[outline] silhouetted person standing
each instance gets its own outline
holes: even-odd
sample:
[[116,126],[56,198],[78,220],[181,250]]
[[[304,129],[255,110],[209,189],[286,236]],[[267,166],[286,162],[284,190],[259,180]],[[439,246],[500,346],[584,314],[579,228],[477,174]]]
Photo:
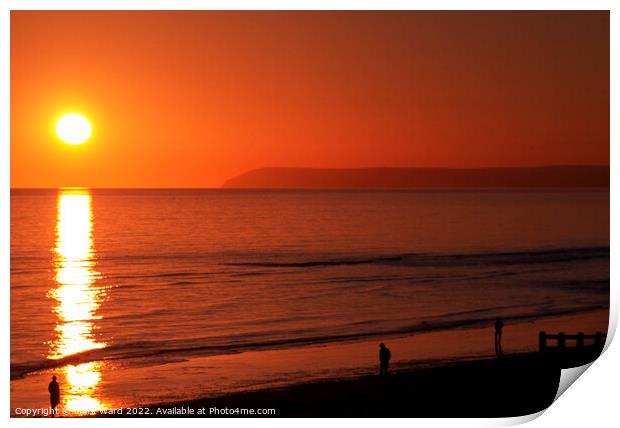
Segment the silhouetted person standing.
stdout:
[[379,356],[380,364],[380,375],[386,375],[387,377],[388,371],[389,362],[391,358],[391,354],[390,350],[386,347],[384,343],[381,343],[380,346]]
[[502,349],[501,342],[503,325],[504,325],[500,318],[498,317],[495,323],[495,336],[494,334],[495,342],[495,351],[497,355],[502,355]]
[[50,402],[52,410],[52,416],[53,418],[56,412],[56,407],[60,401],[60,390],[59,385],[56,379],[55,374],[48,386],[48,390],[50,394]]

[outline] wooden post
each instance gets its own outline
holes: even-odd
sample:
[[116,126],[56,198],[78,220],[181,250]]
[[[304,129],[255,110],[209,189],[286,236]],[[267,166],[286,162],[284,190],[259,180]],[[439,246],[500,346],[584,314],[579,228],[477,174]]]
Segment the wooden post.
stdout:
[[547,340],[546,336],[546,332],[543,331],[539,333],[539,352],[544,352],[546,349],[546,340]]
[[598,347],[602,347],[602,334],[601,332],[597,332],[595,335],[595,346]]
[[577,340],[576,345],[578,349],[582,349],[584,345],[584,334],[581,332],[577,334]]
[[561,331],[558,335],[558,347],[560,351],[564,349],[565,348],[566,340],[565,334],[562,332]]

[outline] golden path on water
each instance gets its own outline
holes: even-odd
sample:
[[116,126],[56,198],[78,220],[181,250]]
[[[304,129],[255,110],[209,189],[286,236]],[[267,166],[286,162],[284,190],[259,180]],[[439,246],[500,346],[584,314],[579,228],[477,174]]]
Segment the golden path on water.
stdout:
[[[90,191],[83,189],[62,189],[59,194],[57,204],[56,239],[54,251],[55,288],[51,289],[48,295],[54,302],[52,309],[56,316],[55,338],[50,342],[48,358],[59,359],[72,355],[108,346],[104,343],[97,342],[95,335],[96,321],[101,318],[96,312],[106,294],[106,289],[94,285],[101,275],[95,269],[95,251],[93,239],[93,218]],[[105,408],[104,404],[94,396],[101,379],[101,362],[95,361],[81,364],[64,366],[59,377],[61,392],[61,408],[73,412],[93,411]]]

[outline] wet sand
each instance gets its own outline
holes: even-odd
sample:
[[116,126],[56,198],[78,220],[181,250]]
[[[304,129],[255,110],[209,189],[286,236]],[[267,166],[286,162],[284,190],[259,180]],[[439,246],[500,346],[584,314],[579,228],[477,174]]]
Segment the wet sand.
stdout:
[[[516,322],[505,322],[503,342],[504,358],[497,360],[494,355],[492,322],[487,327],[428,332],[407,336],[381,338],[392,351],[391,374],[388,380],[378,380],[378,340],[369,340],[189,358],[177,356],[157,365],[136,360],[132,366],[115,367],[113,361],[101,362],[104,369],[99,389],[94,396],[105,410],[140,406],[156,409],[155,403],[175,403],[163,407],[176,408],[187,405],[196,410],[204,406],[251,408],[257,406],[276,409],[276,416],[328,415],[439,416],[490,416],[501,413],[513,416],[541,410],[555,394],[557,383],[545,373],[540,382],[533,375],[538,347],[538,332],[591,333],[608,330],[608,309]],[[16,407],[38,407],[48,405],[47,384],[53,371],[44,371],[10,383],[12,416]],[[520,402],[519,395],[529,396],[534,392],[547,388],[551,391],[529,402]],[[68,381],[60,374],[59,381],[63,390]],[[467,405],[460,404],[465,397],[473,401]],[[502,397],[510,398],[511,402],[503,402]]]
[[[387,378],[381,377],[373,370],[342,372],[342,377],[331,371],[331,378],[315,379],[290,385],[279,385],[277,380],[256,389],[147,406],[146,414],[130,416],[205,417],[265,416],[251,413],[241,409],[274,409],[276,417],[502,417],[526,415],[545,409],[551,404],[557,391],[561,367],[580,365],[597,357],[595,353],[580,356],[583,360],[559,361],[546,358],[537,352],[537,331],[568,332],[606,330],[607,310],[601,310],[507,325],[504,334],[504,356],[498,357],[493,354],[492,328],[441,331],[409,337],[395,338],[387,342],[397,357]],[[268,351],[281,356],[273,364],[305,359],[313,352],[319,360],[317,366],[333,364],[335,359],[344,353],[361,358],[367,353],[375,354],[374,342],[357,342],[330,346],[309,347],[292,350]],[[419,356],[417,360],[404,360],[414,352]],[[239,354],[236,358],[251,359],[252,355]]]
[[[124,416],[213,417],[261,416],[280,417],[502,417],[526,415],[543,410],[551,404],[556,393],[559,381],[560,370],[535,353],[527,353],[502,357],[447,363],[432,367],[403,370],[384,377],[374,374],[351,379],[329,380],[265,390],[231,394],[226,396],[185,401],[148,407],[147,414],[128,415],[126,410]],[[268,415],[250,414],[268,409],[273,409],[274,413]]]

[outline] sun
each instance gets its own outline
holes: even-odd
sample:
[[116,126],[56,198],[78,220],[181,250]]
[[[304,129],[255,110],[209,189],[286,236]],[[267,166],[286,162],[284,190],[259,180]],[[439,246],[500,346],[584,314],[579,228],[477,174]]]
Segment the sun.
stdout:
[[62,141],[68,144],[77,145],[81,144],[88,140],[91,135],[92,131],[91,125],[87,118],[77,113],[70,113],[62,116],[56,123],[56,134]]

